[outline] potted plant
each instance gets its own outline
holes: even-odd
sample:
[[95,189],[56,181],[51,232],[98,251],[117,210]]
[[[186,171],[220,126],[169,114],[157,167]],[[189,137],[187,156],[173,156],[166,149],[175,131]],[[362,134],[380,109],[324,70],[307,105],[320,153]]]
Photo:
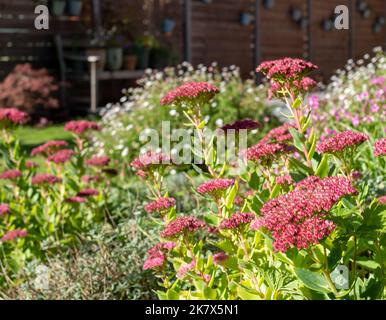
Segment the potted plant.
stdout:
[[107,42],[107,68],[111,71],[117,71],[121,69],[123,64],[123,38],[120,36],[112,36]]
[[66,3],[65,0],[51,0],[51,11],[53,15],[58,16],[62,16],[64,13]]
[[133,52],[133,50],[132,45],[126,45],[124,48],[124,60],[123,58],[124,64],[124,69],[127,70],[135,70],[137,65],[137,57]]
[[149,67],[150,54],[151,48],[155,48],[159,45],[157,40],[151,35],[144,35],[138,38],[137,38],[134,44],[134,49],[138,59],[138,68],[141,69],[145,69]]
[[68,0],[68,8],[67,6],[68,14],[71,16],[80,16],[82,10],[83,4],[83,0]]

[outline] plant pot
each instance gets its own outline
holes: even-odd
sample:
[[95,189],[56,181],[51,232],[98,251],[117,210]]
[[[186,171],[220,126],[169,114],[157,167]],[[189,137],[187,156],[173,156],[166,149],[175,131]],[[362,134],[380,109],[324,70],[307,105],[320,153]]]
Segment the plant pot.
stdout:
[[137,65],[137,56],[133,55],[126,55],[124,58],[124,68],[127,70],[135,70]]
[[107,48],[107,68],[111,71],[117,71],[121,69],[123,62],[123,48],[119,47],[109,47],[111,48]]
[[97,63],[97,70],[100,71],[104,70],[106,65],[106,50],[103,48],[90,48],[86,50],[86,55],[89,56],[98,56],[99,58],[98,62]]
[[64,14],[65,8],[66,3],[65,0],[52,0],[51,3],[51,13],[56,16],[61,16]]
[[137,45],[134,49],[137,57],[138,59],[138,63],[137,65],[139,69],[143,70],[149,67],[149,63],[150,49],[146,47],[138,46]]
[[81,0],[69,0],[68,4],[68,8],[67,8],[69,16],[80,16],[82,9],[83,5],[83,1]]

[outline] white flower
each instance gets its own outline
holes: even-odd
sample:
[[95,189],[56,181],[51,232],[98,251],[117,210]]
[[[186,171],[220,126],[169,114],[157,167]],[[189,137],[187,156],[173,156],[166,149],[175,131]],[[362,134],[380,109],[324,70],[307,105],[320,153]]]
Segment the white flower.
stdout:
[[223,121],[220,117],[219,119],[217,119],[215,123],[217,127],[222,127],[223,125]]

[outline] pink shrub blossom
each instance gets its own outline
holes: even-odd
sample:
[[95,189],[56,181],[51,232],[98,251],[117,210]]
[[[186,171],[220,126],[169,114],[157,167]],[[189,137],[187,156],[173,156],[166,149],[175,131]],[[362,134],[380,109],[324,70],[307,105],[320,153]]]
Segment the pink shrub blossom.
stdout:
[[18,238],[25,238],[27,235],[27,231],[25,230],[16,229],[14,230],[9,231],[2,236],[1,241],[4,242],[12,241]]
[[56,184],[61,182],[62,180],[59,178],[53,175],[44,173],[39,173],[32,177],[32,185],[52,184]]
[[237,212],[227,219],[223,219],[220,224],[220,229],[236,229],[240,227],[250,223],[251,222],[256,218],[255,214],[251,213],[245,213]]
[[41,154],[48,155],[50,155],[56,152],[60,149],[68,146],[68,143],[66,141],[60,140],[53,140],[47,142],[42,145],[35,148],[31,151],[31,155],[34,156]]
[[26,123],[28,119],[28,115],[24,112],[17,110],[19,109],[13,108],[1,108],[0,111],[0,122],[7,124],[8,123],[15,124],[22,124]]
[[218,88],[211,84],[206,82],[188,82],[172,90],[165,95],[161,100],[161,105],[167,105],[175,103],[186,102],[190,102],[194,100],[200,100],[209,101],[213,96],[219,92]]
[[69,161],[71,158],[75,153],[73,150],[68,149],[65,149],[58,151],[47,158],[48,161],[53,162],[57,164],[63,164]]
[[8,204],[0,204],[0,216],[3,216],[9,213],[10,212],[10,208]]
[[161,236],[164,238],[178,237],[179,236],[186,233],[192,233],[196,231],[201,228],[205,227],[205,223],[202,221],[194,217],[179,217],[174,220],[167,224],[167,225],[163,231],[162,230]]
[[334,135],[325,139],[317,144],[316,148],[317,152],[322,153],[336,153],[344,150],[347,148],[355,147],[359,145],[369,139],[365,134],[353,131],[348,130]]
[[175,206],[176,202],[177,201],[173,198],[167,197],[161,197],[152,202],[148,203],[144,208],[147,213],[156,212],[161,212],[166,210],[170,208]]
[[90,130],[99,131],[100,127],[96,122],[83,120],[78,120],[80,121],[71,121],[66,124],[64,128],[65,131],[70,131],[78,135],[80,135]]
[[377,140],[374,145],[374,155],[378,157],[378,156],[382,156],[386,155],[386,138],[382,138],[382,139]]
[[13,169],[11,170],[5,171],[0,174],[0,179],[5,180],[15,180],[21,177],[22,175],[22,174],[19,170],[15,169]]

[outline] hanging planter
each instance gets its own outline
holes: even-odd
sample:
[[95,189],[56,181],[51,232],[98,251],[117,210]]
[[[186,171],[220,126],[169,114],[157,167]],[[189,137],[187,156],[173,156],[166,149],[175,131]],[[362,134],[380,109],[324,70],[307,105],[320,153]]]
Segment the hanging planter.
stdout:
[[275,0],[264,0],[263,3],[264,7],[267,9],[271,9],[273,8],[275,4]]
[[301,10],[297,8],[291,8],[290,15],[291,15],[291,19],[295,22],[299,22],[302,18],[303,15]]
[[332,30],[332,29],[334,25],[333,21],[330,20],[332,19],[324,19],[322,22],[322,29],[327,32]]
[[176,24],[175,20],[171,19],[165,19],[163,22],[163,26],[162,28],[164,33],[169,34],[174,30]]
[[82,9],[83,5],[83,1],[81,0],[69,0],[68,3],[68,14],[71,16],[80,16]]
[[51,13],[55,16],[60,16],[64,15],[65,8],[66,4],[65,0],[52,0],[51,3]]
[[107,49],[107,68],[112,71],[116,71],[120,70],[123,64],[123,48],[119,47],[110,47],[108,48]]
[[241,25],[246,26],[250,25],[253,20],[253,18],[254,18],[252,14],[246,12],[242,12],[240,16],[240,21]]

